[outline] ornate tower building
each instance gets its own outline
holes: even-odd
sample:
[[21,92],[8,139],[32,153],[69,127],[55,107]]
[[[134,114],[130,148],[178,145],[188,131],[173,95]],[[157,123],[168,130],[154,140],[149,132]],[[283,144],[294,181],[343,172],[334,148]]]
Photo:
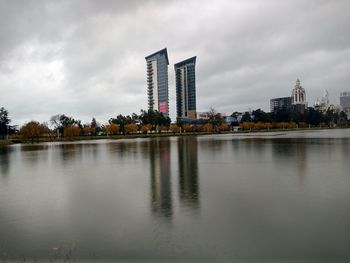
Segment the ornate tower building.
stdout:
[[297,78],[295,86],[292,92],[292,100],[294,105],[297,104],[306,104],[306,95],[305,90],[300,84],[300,80]]
[[304,112],[306,107],[307,107],[306,97],[306,93],[304,88],[300,85],[300,81],[299,78],[297,78],[295,86],[293,90],[292,91],[292,103],[295,110],[303,113]]

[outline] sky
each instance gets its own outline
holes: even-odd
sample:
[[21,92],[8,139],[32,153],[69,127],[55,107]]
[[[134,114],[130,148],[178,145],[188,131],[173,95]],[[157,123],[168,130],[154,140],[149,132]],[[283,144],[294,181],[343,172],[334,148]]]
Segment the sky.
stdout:
[[276,97],[290,96],[297,76],[305,89],[309,105],[313,105],[317,98],[321,98],[326,88],[329,92],[331,103],[339,104],[339,92],[350,90],[350,1],[302,0],[192,0],[180,1],[60,0],[0,0],[0,106],[7,109],[13,124],[21,125],[31,120],[48,121],[53,114],[65,114],[89,123],[94,116],[102,125],[119,114],[139,113],[141,109],[147,109],[146,56],[166,47],[169,55],[169,93],[170,117],[175,120],[176,105],[175,100],[175,79],[174,64],[190,57],[197,56],[196,73],[197,111],[207,111],[212,106],[219,112],[230,114],[235,111],[246,111],[260,108],[269,112],[269,99]]

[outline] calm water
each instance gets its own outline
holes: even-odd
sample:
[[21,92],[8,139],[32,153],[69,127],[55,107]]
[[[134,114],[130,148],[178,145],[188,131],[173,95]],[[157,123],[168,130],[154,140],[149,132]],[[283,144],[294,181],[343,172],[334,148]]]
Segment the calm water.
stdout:
[[73,143],[49,143],[33,145],[15,145],[8,147],[0,147],[0,260],[54,260],[61,261],[68,258],[76,261],[155,260],[184,260],[245,262],[256,261],[339,261],[350,262],[350,130],[330,130],[332,131],[207,136],[179,138],[140,139],[113,141],[93,141]]

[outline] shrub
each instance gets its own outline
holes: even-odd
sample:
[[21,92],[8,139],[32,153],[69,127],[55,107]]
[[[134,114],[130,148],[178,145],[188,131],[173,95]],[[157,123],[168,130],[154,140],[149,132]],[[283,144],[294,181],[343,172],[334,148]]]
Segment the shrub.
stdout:
[[170,130],[175,133],[179,133],[180,131],[180,127],[178,125],[174,124],[170,126]]
[[67,126],[64,130],[64,137],[78,137],[80,134],[81,130],[78,126],[74,125],[69,125],[71,126]]
[[229,125],[226,123],[222,123],[222,124],[218,126],[218,129],[220,132],[224,131],[228,131],[229,129]]
[[113,123],[112,123],[108,125],[106,125],[106,130],[107,134],[117,134],[119,131],[119,126]]
[[130,123],[132,124],[126,124],[124,127],[124,129],[126,133],[136,133],[138,129],[137,125],[134,123]]
[[208,123],[206,125],[205,123],[202,127],[202,131],[205,132],[209,133],[213,133],[214,130],[212,125]]
[[39,138],[44,136],[45,135],[49,134],[49,129],[46,124],[39,124],[41,123],[34,121],[32,121],[28,123],[24,124],[20,130],[20,135],[23,140],[31,140],[33,143],[35,139],[36,140],[38,141]]
[[186,132],[191,132],[192,130],[192,128],[190,124],[184,124],[183,127],[183,131]]
[[145,124],[147,125],[142,125],[141,127],[141,131],[142,133],[146,133],[150,131],[151,131],[152,127],[152,125],[150,124]]

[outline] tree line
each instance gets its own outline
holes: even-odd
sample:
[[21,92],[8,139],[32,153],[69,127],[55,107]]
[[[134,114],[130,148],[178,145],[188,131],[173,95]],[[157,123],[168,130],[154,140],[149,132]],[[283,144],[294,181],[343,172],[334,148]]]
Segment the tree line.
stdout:
[[320,127],[349,126],[350,124],[347,115],[344,111],[338,111],[334,109],[329,109],[323,112],[315,109],[309,106],[304,113],[296,111],[285,109],[281,109],[275,112],[267,113],[260,109],[255,110],[251,112],[252,113],[247,112],[243,114],[241,120],[238,122],[237,120],[239,113],[235,112],[230,115],[236,120],[234,125],[239,125],[243,129],[263,129],[286,128],[293,128]]
[[227,131],[231,128],[225,122],[221,115],[217,113],[213,108],[208,112],[209,120],[197,120],[189,122],[179,120],[172,124],[170,118],[157,111],[145,110],[141,110],[139,114],[134,113],[130,115],[124,115],[120,114],[115,117],[109,119],[108,123],[101,125],[94,117],[90,123],[82,124],[81,120],[62,114],[53,115],[48,122],[40,123],[36,121],[31,121],[23,125],[16,134],[18,138],[24,141],[38,141],[42,138],[46,138],[52,140],[59,138],[71,138],[81,136],[93,136],[102,135],[106,136],[136,134],[163,133],[175,133],[202,132],[209,133]]
[[41,123],[36,121],[31,121],[25,124],[18,130],[16,126],[11,126],[8,111],[2,107],[0,110],[0,138],[4,139],[8,135],[14,134],[22,140],[34,142],[44,137],[50,140],[62,137],[92,136],[103,135],[107,136],[114,135],[141,134],[169,132],[174,133],[190,132],[207,133],[218,133],[233,130],[233,128],[238,126],[243,130],[259,130],[304,128],[312,126],[350,126],[346,113],[342,111],[337,111],[330,109],[325,112],[318,111],[311,107],[306,109],[304,113],[283,109],[277,111],[273,113],[267,113],[260,109],[254,110],[250,112],[241,113],[235,112],[231,114],[231,121],[226,122],[223,116],[213,108],[208,111],[206,119],[189,120],[177,119],[176,123],[172,124],[170,118],[157,111],[145,110],[141,110],[139,114],[124,115],[120,114],[115,117],[109,119],[108,123],[101,125],[94,117],[90,123],[83,123],[79,120],[64,114],[59,114],[52,116],[48,122]]
[[136,133],[142,133],[170,131],[171,125],[171,119],[165,116],[161,113],[157,111],[151,111],[141,110],[140,114],[124,115],[120,114],[113,118],[110,118],[107,124],[101,125],[94,117],[90,123],[82,124],[81,120],[62,114],[53,115],[48,122],[41,123],[36,121],[31,121],[24,124],[19,130],[14,126],[8,125],[11,121],[8,116],[8,111],[3,108],[0,108],[0,138],[4,139],[8,135],[13,135],[26,141],[37,141],[41,138],[45,137],[49,139],[64,137],[92,136],[101,135],[116,135],[120,134],[124,135]]

